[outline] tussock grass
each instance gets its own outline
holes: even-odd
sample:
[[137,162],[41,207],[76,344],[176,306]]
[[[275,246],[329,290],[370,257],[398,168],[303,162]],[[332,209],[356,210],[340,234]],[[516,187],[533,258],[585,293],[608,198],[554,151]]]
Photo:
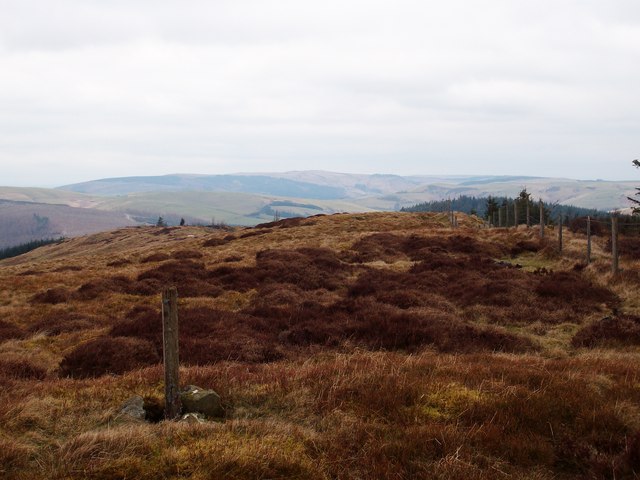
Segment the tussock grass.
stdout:
[[[130,393],[159,392],[160,368],[141,370],[122,377],[106,377],[93,381],[45,380],[24,398],[3,394],[2,423],[34,458],[13,454],[19,471],[56,478],[75,475],[87,478],[106,478],[110,475],[147,478],[184,474],[204,476],[209,470],[236,478],[255,478],[262,475],[278,478],[441,478],[456,474],[488,479],[494,468],[521,479],[533,468],[541,478],[567,477],[629,475],[635,467],[635,436],[640,424],[637,364],[629,362],[632,354],[589,354],[554,360],[528,355],[444,355],[426,351],[416,355],[388,352],[360,352],[344,354],[323,354],[309,358],[254,366],[233,362],[185,368],[182,373],[185,382],[212,386],[222,394],[227,408],[226,422],[197,425],[168,423],[107,425],[103,412],[113,409]],[[15,383],[14,392],[23,392],[27,384]],[[33,443],[35,430],[39,444],[50,447],[38,449]]]
[[[288,219],[259,228],[216,231],[197,227],[124,229],[73,240],[0,263],[0,387],[0,475],[4,478],[327,478],[363,479],[450,478],[635,478],[640,470],[640,396],[638,260],[629,254],[621,259],[622,275],[610,276],[605,239],[594,239],[594,262],[584,266],[584,235],[565,231],[565,253],[559,257],[552,237],[540,242],[534,229],[484,229],[473,217],[459,216],[460,229],[449,229],[446,214],[384,213]],[[159,400],[163,395],[160,334],[160,289],[176,283],[180,296],[182,383],[214,388],[222,397],[226,416],[220,423],[129,422],[118,414],[118,407],[133,394]]]

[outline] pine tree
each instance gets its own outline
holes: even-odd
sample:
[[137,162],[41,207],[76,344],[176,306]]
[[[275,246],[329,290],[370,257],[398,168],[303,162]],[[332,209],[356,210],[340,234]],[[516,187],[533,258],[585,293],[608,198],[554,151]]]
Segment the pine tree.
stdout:
[[[635,199],[631,197],[626,197],[635,205],[633,208],[633,213],[636,214],[640,214],[640,200]],[[632,163],[636,168],[640,168],[640,160],[636,159],[632,161]],[[640,188],[635,188],[638,192],[634,195],[639,196],[640,196]]]
[[[531,217],[531,194],[527,192],[526,187],[524,187],[519,194],[517,199],[518,217],[522,223],[529,224],[531,219],[526,217],[528,212]],[[529,206],[529,211],[527,211],[527,206]]]
[[486,207],[485,217],[487,220],[492,221],[495,212],[497,214],[499,207],[497,202],[495,198],[489,196],[486,201],[486,204],[485,209]]

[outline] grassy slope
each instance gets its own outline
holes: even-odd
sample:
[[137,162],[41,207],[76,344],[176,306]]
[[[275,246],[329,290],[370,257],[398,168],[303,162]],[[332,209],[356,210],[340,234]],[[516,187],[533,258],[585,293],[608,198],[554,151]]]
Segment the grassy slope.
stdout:
[[398,205],[403,206],[410,206],[420,202],[438,200],[449,197],[453,198],[460,195],[467,195],[479,197],[508,195],[514,197],[524,188],[536,198],[541,198],[546,201],[589,208],[593,208],[605,210],[620,208],[628,205],[627,196],[633,196],[637,182],[608,182],[563,180],[555,179],[529,179],[525,181],[517,181],[462,185],[441,183],[406,191],[379,197],[370,197],[353,200],[360,205],[379,210],[389,210]]
[[[517,196],[524,186],[537,198],[541,198],[546,201],[607,210],[628,206],[626,197],[635,193],[636,182],[606,181],[587,181],[557,178],[527,177],[458,176],[446,177],[404,177],[393,175],[364,175],[314,171],[263,174],[267,177],[306,182],[311,185],[343,188],[345,197],[352,198],[356,204],[380,210],[393,210],[397,206],[403,206],[455,196],[462,194],[480,196],[497,195]],[[97,193],[111,195],[123,191],[120,187],[125,184],[127,192],[136,191],[142,192],[167,190],[212,190],[206,186],[206,176],[176,175],[167,177],[136,177],[125,179],[109,179],[89,182],[81,187],[95,188]],[[235,176],[229,176],[228,181],[233,183]],[[245,188],[253,188],[250,182]],[[151,185],[144,182],[152,179]],[[205,183],[199,184],[200,177]],[[343,208],[339,210],[354,210]]]
[[[181,215],[187,215],[209,221],[213,218],[234,225],[251,225],[272,220],[273,216],[260,216],[252,215],[263,207],[282,198],[276,197],[238,193],[216,192],[152,192],[119,197],[109,197],[102,200],[99,208],[115,211],[148,211],[163,214],[171,213]],[[311,204],[317,206],[320,210],[301,209],[287,206],[274,208],[293,212],[303,215],[308,215],[322,212],[331,213],[338,211],[345,211],[364,210],[360,207],[347,201],[337,200],[315,200],[289,198],[285,200],[303,204]]]
[[[534,232],[481,230],[472,218],[462,217],[462,228],[451,232],[443,215],[388,213],[319,217],[258,230],[215,231],[192,227],[170,229],[130,228],[67,241],[0,263],[0,425],[0,470],[5,478],[428,478],[614,478],[630,477],[640,458],[639,351],[635,346],[583,349],[572,346],[571,337],[581,328],[611,312],[611,305],[593,300],[589,279],[606,285],[620,297],[619,311],[639,315],[637,261],[622,259],[628,274],[612,282],[600,238],[594,244],[595,261],[580,274],[535,275],[538,267],[570,271],[583,255],[584,239],[567,233],[564,258],[557,258],[551,245],[538,245]],[[157,317],[158,293],[142,294],[142,272],[178,274],[170,258],[181,258],[187,274],[180,283],[184,358],[191,361],[181,371],[182,381],[218,390],[228,411],[224,422],[144,424],[124,421],[115,414],[122,401],[134,394],[158,397],[162,395],[161,368],[152,365],[118,375],[84,379],[58,378],[58,364],[83,343],[109,338],[111,327],[137,321],[133,307],[150,307]],[[493,266],[476,258],[499,258],[524,265],[524,271]],[[191,338],[189,316],[202,316],[202,329]],[[217,349],[232,360],[196,361]],[[59,303],[36,296],[54,288],[64,301]],[[302,317],[270,335],[275,324],[297,316]],[[269,347],[280,356],[274,361],[259,359]],[[398,332],[406,332],[403,345],[388,342]],[[117,277],[131,280],[123,291],[111,278]],[[281,257],[259,254],[264,249],[277,249]],[[494,354],[492,345],[513,345]],[[349,308],[342,324],[340,304]],[[522,343],[503,343],[511,334]],[[487,301],[489,293],[505,293]],[[192,349],[202,340],[205,350]]]
[[91,208],[96,206],[99,198],[79,193],[46,188],[10,187],[0,186],[0,199],[38,203],[55,204],[67,205],[72,207]]
[[[70,237],[103,231],[125,226],[131,226],[137,223],[122,213],[110,212],[89,208],[70,207],[66,205],[24,202],[14,203],[7,203],[0,201],[0,248],[46,238]],[[46,224],[39,225],[37,218],[46,219]]]
[[[216,192],[154,192],[115,196],[93,196],[53,189],[0,187],[0,198],[45,203],[56,203],[74,206],[99,208],[103,210],[133,212],[152,218],[159,216],[183,216],[209,223],[213,217],[216,221],[237,225],[253,225],[273,219],[273,214],[252,215],[273,201],[286,200],[317,206],[320,210],[291,207],[275,207],[302,217],[320,212],[324,213],[393,210],[425,201],[438,200],[463,194],[479,196],[496,195],[507,195],[516,196],[524,186],[536,198],[540,197],[548,201],[606,210],[629,205],[626,197],[635,194],[635,182],[603,182],[554,179],[529,179],[518,181],[475,183],[468,185],[453,183],[441,183],[413,188],[413,183],[398,177],[372,176],[368,177],[318,172],[302,172],[293,176],[302,175],[301,180],[318,182],[324,185],[331,181],[352,190],[356,198],[345,200],[317,200],[286,198],[274,196]],[[382,195],[361,196],[370,188],[388,192],[403,185],[407,187],[404,191]],[[358,182],[365,182],[367,187],[360,188]]]
[[90,208],[113,212],[126,212],[138,214],[145,214],[152,218],[160,215],[165,216],[170,215],[198,219],[203,223],[210,222],[213,217],[218,222],[236,225],[253,225],[272,220],[274,215],[252,215],[272,202],[285,201],[313,205],[318,208],[310,209],[288,206],[272,207],[302,216],[324,213],[366,211],[374,210],[347,200],[312,200],[228,192],[149,192],[118,196],[97,196],[52,189],[9,187],[0,187],[0,199],[38,203],[67,205],[75,207]]

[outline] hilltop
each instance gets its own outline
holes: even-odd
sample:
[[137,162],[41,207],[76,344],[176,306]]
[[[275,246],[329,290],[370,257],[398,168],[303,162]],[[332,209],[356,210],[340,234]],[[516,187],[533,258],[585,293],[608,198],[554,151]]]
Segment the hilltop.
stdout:
[[[478,218],[459,215],[459,229],[450,228],[446,214],[392,213],[325,215],[287,219],[252,228],[130,227],[73,239],[0,262],[0,466],[5,478],[206,478],[210,477],[247,478],[569,478],[629,476],[640,469],[639,353],[640,336],[639,259],[633,249],[623,250],[623,275],[611,278],[606,237],[594,238],[594,262],[584,265],[584,236],[566,232],[564,255],[557,254],[551,228],[542,242],[534,229],[487,229]],[[182,383],[212,388],[222,395],[225,417],[201,423],[123,421],[116,413],[124,400],[137,393],[156,406],[162,396],[160,291],[170,284],[178,286]]]

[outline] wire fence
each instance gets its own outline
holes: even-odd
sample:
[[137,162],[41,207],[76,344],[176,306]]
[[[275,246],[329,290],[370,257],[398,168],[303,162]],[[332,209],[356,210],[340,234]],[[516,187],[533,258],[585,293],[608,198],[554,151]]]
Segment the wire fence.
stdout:
[[[549,213],[541,202],[537,205],[538,215],[529,214],[531,205],[519,205],[515,202],[511,205],[506,205],[501,207],[489,214],[484,226],[488,228],[517,228],[522,226],[539,228],[540,239],[545,238],[545,231],[551,228],[554,232],[557,228],[557,249],[559,254],[563,254],[563,229],[567,228],[575,233],[585,233],[587,242],[586,246],[585,259],[587,264],[591,263],[592,257],[592,236],[601,236],[605,235],[608,237],[605,251],[611,251],[611,268],[614,275],[618,274],[619,266],[620,244],[623,248],[623,254],[640,258],[640,218],[616,213],[612,213],[609,218],[585,216],[570,218],[561,213],[557,217],[557,222],[551,222]],[[449,220],[452,228],[458,228],[457,218],[449,202]],[[526,214],[519,212],[518,207],[522,210],[526,210]]]

